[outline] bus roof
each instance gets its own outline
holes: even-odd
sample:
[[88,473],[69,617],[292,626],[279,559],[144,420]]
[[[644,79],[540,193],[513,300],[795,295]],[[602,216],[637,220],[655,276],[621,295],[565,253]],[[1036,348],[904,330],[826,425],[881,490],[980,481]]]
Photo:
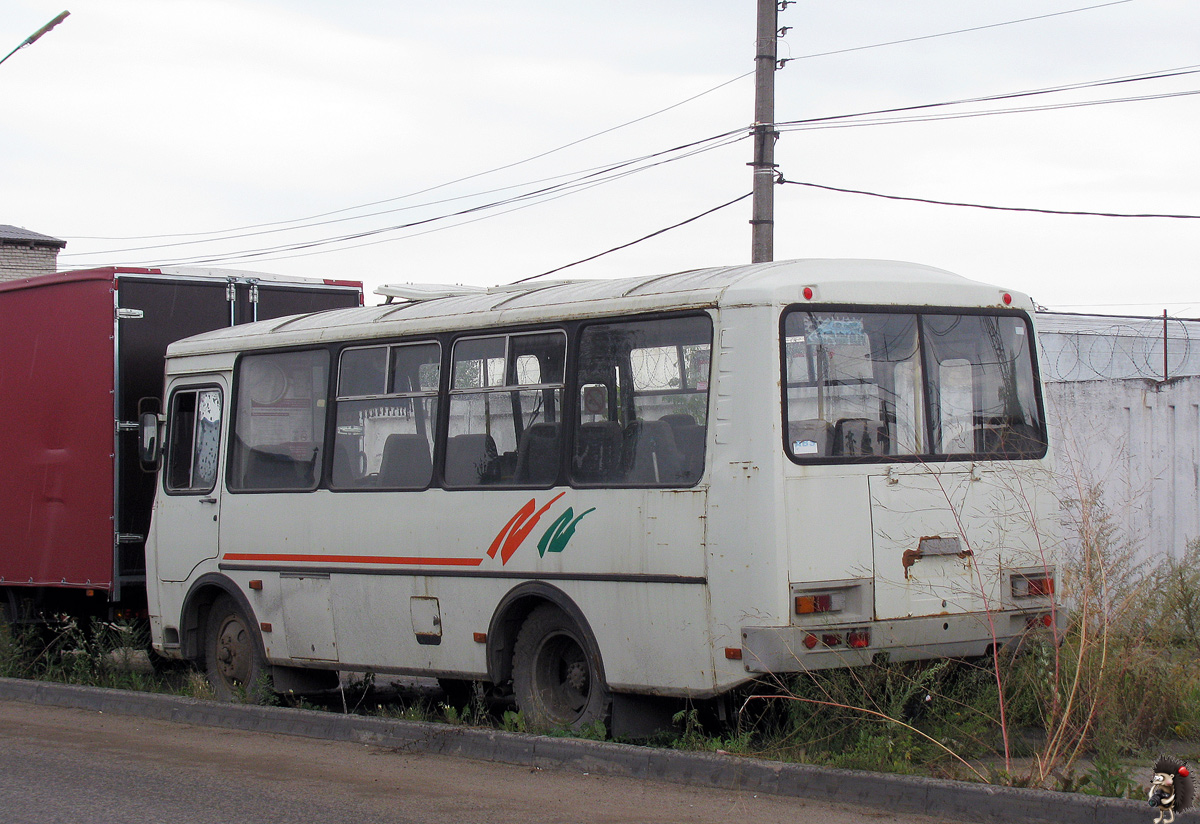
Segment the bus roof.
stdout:
[[[179,356],[439,332],[471,327],[499,327],[555,320],[731,305],[784,305],[793,303],[971,307],[1005,307],[1001,297],[1007,292],[1013,297],[1009,307],[1033,311],[1033,302],[1023,294],[974,281],[940,269],[917,264],[880,260],[806,259],[686,271],[672,274],[615,279],[538,282],[508,285],[457,294],[295,316],[232,327],[191,337],[170,345],[168,356]],[[805,287],[812,288],[812,299],[804,298]]]

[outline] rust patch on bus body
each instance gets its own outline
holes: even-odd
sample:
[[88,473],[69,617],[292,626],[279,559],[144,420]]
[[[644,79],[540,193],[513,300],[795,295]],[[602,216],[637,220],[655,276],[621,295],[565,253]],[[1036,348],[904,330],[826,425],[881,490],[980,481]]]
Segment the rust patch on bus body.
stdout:
[[918,561],[927,556],[945,556],[954,555],[961,559],[973,556],[972,550],[962,548],[958,537],[924,536],[919,539],[918,548],[905,550],[902,556],[902,562],[905,580],[909,579],[911,567]]

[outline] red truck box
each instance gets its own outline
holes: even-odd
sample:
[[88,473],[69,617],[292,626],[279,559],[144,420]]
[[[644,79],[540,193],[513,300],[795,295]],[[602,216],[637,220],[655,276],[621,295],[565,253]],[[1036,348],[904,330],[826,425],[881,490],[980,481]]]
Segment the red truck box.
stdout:
[[117,605],[137,610],[144,604],[144,543],[154,492],[154,475],[139,465],[136,447],[137,419],[142,411],[159,411],[165,348],[174,340],[232,324],[362,304],[362,283],[281,277],[245,272],[108,267],[0,283],[0,522],[0,606],[12,616],[29,607],[97,612]]

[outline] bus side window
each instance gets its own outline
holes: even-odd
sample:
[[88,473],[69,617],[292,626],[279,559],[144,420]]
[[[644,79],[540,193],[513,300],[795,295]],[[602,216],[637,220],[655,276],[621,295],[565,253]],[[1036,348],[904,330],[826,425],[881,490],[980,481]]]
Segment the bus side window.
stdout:
[[572,478],[578,483],[612,486],[652,486],[685,487],[698,482],[703,473],[707,427],[708,392],[711,357],[712,324],[708,316],[693,315],[669,318],[588,325],[582,333],[579,357],[579,413],[573,432]]
[[212,491],[216,483],[222,413],[222,398],[220,389],[214,387],[195,390],[191,389],[179,390],[173,396],[170,409],[168,454],[164,479],[168,492],[199,494],[206,494]]
[[330,483],[332,489],[425,489],[432,480],[432,451],[436,426],[440,377],[440,344],[432,341],[394,345],[347,348],[340,355],[337,397],[337,424]]
[[324,435],[328,368],[328,353],[324,350],[244,355],[237,364],[233,435],[230,439],[230,452],[228,486],[231,491],[269,490],[309,490],[315,488],[321,470]]
[[551,486],[559,479],[562,436],[560,424],[565,376],[566,336],[560,329],[547,331],[459,338],[453,345],[449,406],[449,421],[443,476],[448,487],[507,486]]

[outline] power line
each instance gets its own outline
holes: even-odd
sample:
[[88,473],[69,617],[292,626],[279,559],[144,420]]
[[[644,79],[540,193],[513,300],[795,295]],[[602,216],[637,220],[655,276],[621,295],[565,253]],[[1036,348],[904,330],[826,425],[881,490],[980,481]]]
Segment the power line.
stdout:
[[693,222],[722,209],[735,204],[752,196],[753,192],[749,192],[734,199],[689,218],[624,244],[539,274],[514,281],[513,284],[519,284],[562,271],[568,268],[585,263],[606,255],[632,246]]
[[[744,129],[740,128],[653,153],[600,166],[506,187],[435,201],[411,205],[355,217],[316,222],[299,226],[229,235],[221,237],[105,250],[102,254],[108,255],[120,253],[148,251],[198,245],[280,233],[397,213],[467,199],[570,177],[572,180],[474,208],[487,208],[508,203],[513,200],[533,197],[560,189],[583,186],[585,181],[607,175],[614,180],[629,174],[690,157],[703,152],[745,139]],[[96,253],[80,253],[63,254],[59,257],[94,257]],[[453,216],[465,212],[454,212],[447,216]],[[403,224],[399,229],[416,224]]]
[[[296,252],[372,237],[521,203],[533,205],[617,180],[642,171],[736,143],[747,138],[743,128],[612,165],[583,175],[571,181],[516,195],[505,199],[401,224],[375,228],[349,234],[273,246],[239,250],[220,254],[197,255],[167,260],[155,259],[125,264],[130,265],[161,265],[208,264],[256,258],[261,259],[268,255]],[[191,241],[144,249],[167,248],[179,245],[217,242],[211,241]],[[80,256],[95,257],[86,253],[76,253]]]
[[[1184,66],[1133,75],[1067,84],[1051,87],[932,103],[777,123],[776,127],[781,131],[810,130],[824,128],[841,128],[954,119],[1036,111],[1043,111],[1124,102],[1131,102],[1197,94],[1198,90],[1080,102],[943,114],[908,115],[891,118],[876,115],[905,113],[972,103],[1002,100],[1112,85],[1200,74],[1200,67]],[[563,174],[525,183],[439,200],[405,206],[373,213],[291,226],[280,224],[260,224],[264,226],[282,225],[286,228],[226,235],[221,237],[109,250],[102,253],[108,255],[126,252],[146,251],[236,239],[284,232],[363,219],[471,198],[567,177]],[[625,161],[570,173],[575,176],[597,171],[605,172],[621,165],[636,163],[657,156],[661,152]],[[93,253],[65,253],[63,257],[96,257]],[[705,140],[717,140],[741,130],[735,130]],[[168,235],[158,237],[186,237],[190,235]],[[676,151],[694,143],[665,151]],[[205,232],[189,236],[198,236],[212,234]],[[419,193],[390,200],[404,199]],[[439,187],[422,190],[431,191]]]
[[[631,167],[662,154],[656,153],[620,163],[576,173],[573,180],[480,205],[417,221],[306,241],[236,251],[223,254],[196,255],[170,262],[209,263],[254,258],[259,259],[278,259],[325,253],[398,240],[404,238],[367,239],[390,233],[483,213],[488,214],[403,236],[409,237],[473,222],[568,195],[660,165],[654,162],[637,168]],[[525,164],[663,113],[743,79],[754,72],[747,72],[675,104],[521,160],[404,195],[323,213],[309,217],[250,226],[241,229],[168,235],[142,236],[146,239],[173,238],[202,238],[206,239],[112,250],[103,254],[161,249],[198,244],[205,244],[310,228],[344,222],[353,221],[515,189],[565,177],[561,175],[540,180],[426,203],[404,206],[364,215],[355,215],[328,220],[321,219],[407,199],[455,184]],[[1113,79],[957,101],[823,118],[779,124],[780,130],[843,127],[947,119],[1024,111],[1031,111],[1157,98],[1199,93],[1191,92],[1049,106],[937,115],[911,115],[889,118],[876,116],[882,114],[916,111],[920,109],[1038,94],[1045,94],[1078,88],[1175,76],[1195,72],[1180,70],[1170,70],[1173,74],[1162,73]],[[902,40],[806,56],[817,57],[957,34],[1036,20],[1124,3],[1130,0],[1117,0],[1076,9]],[[660,162],[671,162],[730,143],[714,144]],[[706,140],[717,141],[744,130],[736,130]],[[77,240],[119,240],[125,238],[98,238],[76,237]],[[666,152],[677,152],[694,144],[687,144]],[[675,227],[669,227],[648,237],[654,236]],[[65,256],[83,257],[83,252]],[[266,231],[247,231],[260,228]],[[337,249],[323,248],[336,245]],[[365,242],[347,245],[359,240]]]
[[[321,220],[328,217],[399,201],[529,163],[672,110],[712,93],[754,74],[751,70],[671,105],[523,159],[402,195],[298,218],[243,226],[219,230],[136,236],[65,236],[69,240],[134,241],[226,235]],[[861,46],[787,59],[806,59],[877,48],[1022,23],[1125,3],[1132,0],[1116,0],[1110,2],[1064,11],[905,39]],[[376,216],[380,213],[339,219],[353,220]],[[291,228],[309,228],[305,225]]]
[[[1098,87],[1200,74],[1200,66],[1193,65],[1126,76],[1066,84],[1050,87],[925,104],[920,104],[854,113],[780,122],[776,124],[777,128],[791,130],[799,127],[818,128],[823,124],[852,120],[938,108],[1058,93]],[[980,114],[1004,113],[1060,107],[1065,108],[1106,103],[1159,98],[1160,94],[1145,97],[1117,98],[1100,101],[1084,101],[1076,103],[1054,104],[1050,107],[1034,107],[987,111]],[[912,118],[885,118],[879,117],[875,120],[862,120],[863,125],[897,122],[917,122],[924,119],[946,119],[951,116],[916,116]],[[1193,92],[1167,93],[1161,96],[1176,96],[1189,94]],[[973,113],[960,114],[951,117],[975,116]]]
[[779,131],[803,131],[829,129],[944,121],[1009,114],[1055,111],[1121,103],[1140,102],[1190,96],[1200,94],[1200,90],[1185,91],[1147,95],[1035,106],[1015,107],[964,112],[920,115],[889,118],[880,118],[855,120],[833,123],[819,123],[807,124],[799,122],[780,127]]
[[786,180],[781,177],[776,182],[841,193],[860,195],[892,200],[937,205],[974,208],[988,210],[1076,216],[1088,216],[1122,218],[1200,219],[1200,215],[1188,214],[1142,213],[1123,213],[1075,210],[1060,210],[1040,208],[999,206],[903,196],[831,186],[809,182]]
[[[1186,66],[1134,75],[972,98],[779,123],[776,127],[781,131],[841,128],[919,122],[1060,109],[1123,102],[1130,102],[1200,94],[1199,90],[1079,102],[942,114],[906,115],[892,118],[873,116],[892,113],[902,113],[969,103],[1008,99],[1126,83],[1168,78],[1200,73],[1200,67]],[[472,198],[555,180],[574,175],[578,179],[559,185],[566,188],[582,186],[581,181],[593,174],[612,175],[619,169],[710,142],[721,141],[744,130],[738,129],[641,157],[521,184],[434,201],[410,205],[368,214],[257,232],[248,232],[207,239],[106,250],[103,255],[172,248],[218,242],[298,230],[369,218]],[[308,248],[310,244],[280,246],[233,253],[235,257],[244,254],[259,255]],[[180,258],[180,263],[228,259],[226,255]],[[362,238],[362,232],[315,242],[335,243]],[[540,196],[555,191],[555,186],[518,196],[517,199]],[[384,228],[378,232],[411,228],[425,221]],[[96,252],[63,254],[64,258],[77,257],[96,258]],[[485,209],[510,204],[513,199],[504,199],[481,207]],[[442,218],[456,217],[474,211],[470,209],[446,214]],[[687,158],[690,154],[679,154],[675,159]],[[652,168],[656,163],[642,168]]]
[[805,55],[794,59],[806,59],[829,56],[864,50],[890,46],[967,33],[1070,14],[1131,2],[1131,0],[1114,0],[1109,2],[1068,10],[1003,22],[978,26],[945,32],[902,39],[898,40]]
[[[340,214],[403,200],[530,163],[593,139],[665,113],[712,93],[754,74],[751,70],[666,107],[520,160],[458,178],[406,194],[300,218],[251,225],[221,230],[141,236],[109,237],[77,236],[64,236],[69,240],[115,240],[119,241],[150,240],[179,237],[197,237],[235,233],[318,220]],[[353,220],[375,215],[364,215],[340,219]]]

